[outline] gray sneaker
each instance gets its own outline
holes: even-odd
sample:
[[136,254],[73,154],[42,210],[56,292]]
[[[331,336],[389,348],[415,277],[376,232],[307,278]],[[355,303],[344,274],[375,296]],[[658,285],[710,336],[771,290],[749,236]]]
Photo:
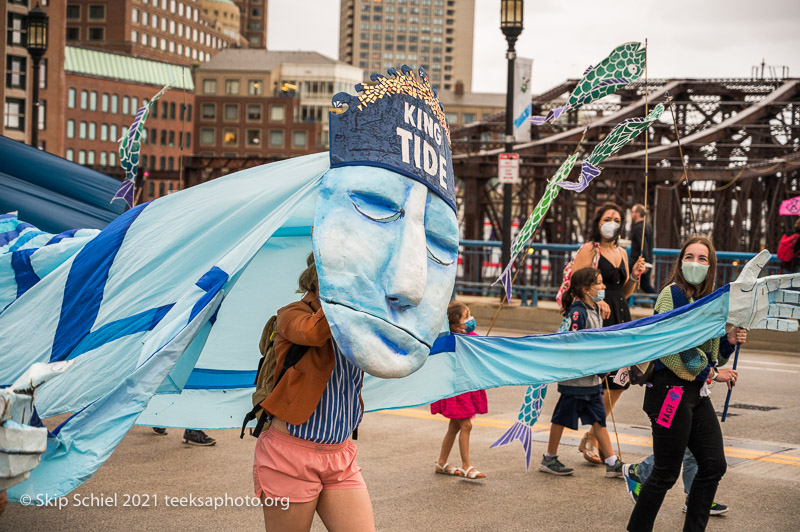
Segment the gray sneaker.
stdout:
[[606,465],[606,478],[623,478],[623,466],[625,465],[622,461],[617,458],[616,463],[612,466]]
[[557,455],[549,459],[544,455],[539,468],[540,471],[561,476],[570,475],[573,473],[573,469],[566,466],[559,461]]

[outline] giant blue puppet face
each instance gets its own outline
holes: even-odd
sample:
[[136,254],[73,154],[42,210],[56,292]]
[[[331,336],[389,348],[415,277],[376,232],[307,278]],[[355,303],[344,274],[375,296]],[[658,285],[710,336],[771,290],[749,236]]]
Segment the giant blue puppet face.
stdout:
[[330,169],[323,179],[316,213],[313,241],[320,282],[320,294],[324,310],[338,346],[348,359],[369,373],[381,377],[400,377],[410,374],[423,364],[442,325],[453,287],[457,265],[458,227],[454,211],[441,197],[419,182],[385,169],[361,166]]
[[417,79],[410,68],[404,65],[400,71],[389,69],[389,77],[373,75],[371,84],[357,84],[358,97],[339,92],[331,101],[337,112],[330,115],[331,148],[330,153],[331,169],[324,175],[317,205],[313,242],[323,307],[334,338],[343,354],[363,370],[378,377],[404,377],[419,368],[424,362],[444,320],[457,269],[458,229],[455,211],[455,187],[447,123],[436,93],[421,68]]

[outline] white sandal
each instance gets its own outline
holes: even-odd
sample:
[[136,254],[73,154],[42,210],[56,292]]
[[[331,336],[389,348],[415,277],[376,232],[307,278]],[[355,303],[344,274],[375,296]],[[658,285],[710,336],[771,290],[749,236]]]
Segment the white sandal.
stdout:
[[487,478],[485,474],[479,471],[472,466],[471,466],[465,470],[461,468],[456,469],[465,479],[474,480],[482,479]]
[[448,475],[455,476],[461,476],[460,469],[455,467],[448,463],[441,465],[437,461],[435,464],[435,473]]

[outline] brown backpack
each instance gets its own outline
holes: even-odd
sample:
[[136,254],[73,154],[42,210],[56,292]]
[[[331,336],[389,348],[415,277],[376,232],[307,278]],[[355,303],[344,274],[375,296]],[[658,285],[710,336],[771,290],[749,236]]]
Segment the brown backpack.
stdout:
[[275,377],[277,364],[275,350],[275,339],[277,324],[277,316],[273,314],[265,324],[259,344],[259,350],[263,356],[259,360],[252,401],[253,407],[251,411],[247,413],[243,421],[240,439],[244,436],[246,425],[253,420],[258,420],[255,428],[250,431],[251,436],[258,437],[261,432],[270,427],[266,420],[267,414],[261,406],[262,402],[270,395],[277,383],[288,369],[296,364],[304,355],[308,349],[308,346],[291,345],[284,360],[281,372],[276,381]]

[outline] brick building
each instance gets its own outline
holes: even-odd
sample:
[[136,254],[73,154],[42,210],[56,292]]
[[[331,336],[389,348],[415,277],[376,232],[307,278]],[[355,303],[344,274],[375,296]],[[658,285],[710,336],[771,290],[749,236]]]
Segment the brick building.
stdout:
[[237,34],[233,35],[213,16],[203,13],[201,3],[197,0],[67,0],[66,17],[66,39],[69,45],[95,48],[185,65],[190,65],[207,61],[220,50],[230,46],[246,46],[246,40]]
[[267,45],[267,24],[268,0],[232,0],[239,8],[241,13],[240,22],[240,33],[247,41],[250,48],[257,48],[266,49]]
[[[0,12],[6,25],[0,45],[0,63],[5,74],[4,81],[0,87],[0,99],[3,103],[3,118],[0,134],[21,142],[30,144],[32,120],[32,96],[33,84],[31,59],[26,49],[25,20],[26,13],[38,3],[34,0],[6,0],[0,3]],[[62,1],[39,0],[39,4],[49,17],[48,48],[40,64],[40,111],[38,119],[39,135],[39,147],[53,153],[63,153],[64,124],[63,119],[64,53],[65,27],[57,21],[64,21],[65,5]]]
[[119,174],[118,141],[127,131],[134,119],[136,112],[166,84],[173,81],[173,88],[165,93],[152,108],[145,124],[146,130],[140,153],[140,167],[154,178],[160,178],[157,184],[145,184],[145,201],[178,189],[181,157],[193,154],[193,116],[195,101],[194,86],[189,68],[119,54],[84,48],[65,47],[65,148],[62,156],[69,160],[112,174]]
[[210,61],[195,70],[197,118],[195,128],[198,154],[206,156],[214,155],[244,157],[252,156],[269,157],[275,156],[288,157],[327,150],[327,121],[331,98],[337,91],[351,91],[363,76],[361,70],[313,52],[275,52],[254,49],[240,50],[229,49],[221,52]]

